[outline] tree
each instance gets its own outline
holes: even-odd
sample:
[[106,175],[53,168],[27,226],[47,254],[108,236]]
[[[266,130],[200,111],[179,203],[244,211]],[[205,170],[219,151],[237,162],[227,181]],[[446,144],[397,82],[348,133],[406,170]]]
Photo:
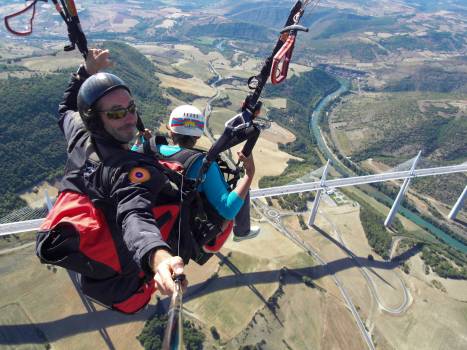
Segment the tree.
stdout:
[[212,335],[215,340],[219,340],[220,338],[220,336],[215,326],[212,326],[210,329]]
[[[141,334],[136,337],[145,350],[161,350],[165,329],[167,325],[168,319],[167,315],[160,309],[158,309],[153,317],[146,322]],[[205,340],[205,336],[196,326],[193,322],[184,319],[183,326],[183,333],[186,350],[199,350],[203,349],[203,344]]]

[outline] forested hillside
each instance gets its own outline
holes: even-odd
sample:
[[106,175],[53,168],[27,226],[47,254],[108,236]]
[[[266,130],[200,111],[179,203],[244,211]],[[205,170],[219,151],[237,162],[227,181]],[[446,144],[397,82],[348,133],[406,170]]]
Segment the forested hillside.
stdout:
[[[467,160],[467,130],[466,107],[462,94],[456,93],[408,92],[399,92],[368,94],[364,96],[354,96],[345,99],[333,110],[332,123],[339,126],[334,129],[336,137],[340,139],[345,147],[344,154],[351,155],[355,162],[361,161],[371,158],[379,160],[393,167],[413,157],[421,150],[422,154],[422,162],[419,167],[428,167],[462,163]],[[453,174],[448,176],[418,179],[414,184],[414,188],[443,202],[452,205],[463,189],[465,184],[465,174]],[[444,88],[439,84],[432,84],[431,89]],[[427,82],[431,78],[427,78],[423,81]],[[446,82],[446,86],[451,82]]]
[[234,22],[232,23],[223,23],[209,24],[196,26],[190,29],[189,34],[193,39],[202,36],[206,36],[226,38],[241,40],[251,40],[253,37],[256,41],[267,42],[274,38],[275,33],[263,26],[249,23]]
[[[406,153],[408,157],[422,149],[425,158],[429,158],[435,161],[451,161],[464,160],[467,156],[467,120],[458,107],[433,108],[427,108],[422,111],[419,109],[420,99],[424,97],[416,94],[391,94],[380,98],[381,106],[368,106],[366,114],[373,115],[373,119],[369,123],[377,132],[378,137],[374,137],[368,140],[363,149],[353,154],[356,160],[361,160],[376,156],[399,157]],[[387,113],[383,115],[382,108],[386,107]]]
[[432,67],[425,65],[416,70],[414,73],[400,80],[389,83],[385,90],[388,91],[429,91],[446,93],[449,92],[467,92],[467,73],[459,70],[457,71],[451,71],[438,67]]
[[58,73],[45,76],[37,76],[25,79],[11,78],[4,80],[0,80],[0,93],[2,97],[0,104],[2,115],[0,122],[0,162],[2,166],[2,175],[0,179],[0,217],[15,207],[26,205],[15,194],[19,191],[27,188],[42,180],[46,180],[59,174],[65,162],[65,144],[61,133],[57,125],[57,109],[69,75],[65,73]]
[[[0,120],[0,163],[2,167],[0,182],[0,217],[4,215],[13,209],[26,205],[16,194],[20,191],[25,190],[41,181],[51,179],[61,175],[66,158],[64,139],[57,125],[57,109],[71,72],[57,72],[48,75],[38,74],[29,78],[22,79],[10,77],[6,79],[0,80],[0,109],[2,113]],[[158,86],[159,82],[154,76],[154,65],[136,50],[124,44],[116,43],[105,43],[104,47],[109,48],[115,64],[113,72],[121,77],[128,83],[149,126],[157,125],[158,117],[166,114],[166,103]]]

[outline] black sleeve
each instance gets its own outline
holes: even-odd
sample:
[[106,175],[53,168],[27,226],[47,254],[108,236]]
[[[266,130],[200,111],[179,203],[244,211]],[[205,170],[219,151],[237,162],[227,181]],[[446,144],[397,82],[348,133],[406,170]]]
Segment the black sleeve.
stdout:
[[[168,179],[160,172],[155,167],[145,166],[137,166],[124,170],[117,171],[114,176],[115,179],[111,191],[111,200],[117,204],[117,215],[116,219],[117,225],[122,228],[123,239],[127,247],[132,254],[135,261],[146,274],[151,275],[153,272],[149,264],[149,256],[151,252],[157,249],[163,248],[171,251],[170,247],[163,240],[155,219],[152,213],[152,209],[155,205],[156,200],[164,186],[170,186]],[[134,176],[138,171],[140,176]]]
[[80,88],[83,83],[89,76],[89,75],[82,64],[76,73],[72,74],[69,84],[64,93],[63,99],[59,105],[59,119],[58,123],[68,143],[73,139],[76,134],[84,129],[84,125],[77,111],[77,96]]

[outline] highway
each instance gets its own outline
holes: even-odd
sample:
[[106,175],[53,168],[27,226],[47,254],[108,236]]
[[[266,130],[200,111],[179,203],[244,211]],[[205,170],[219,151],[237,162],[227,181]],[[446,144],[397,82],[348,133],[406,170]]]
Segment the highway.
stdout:
[[41,225],[44,220],[43,218],[41,219],[37,219],[33,220],[23,221],[16,222],[4,224],[0,224],[0,236],[4,236],[18,233],[34,231],[37,231]]
[[204,111],[206,129],[205,127],[205,134],[213,145],[215,141],[216,141],[209,128],[209,119],[211,115],[212,111],[211,103],[216,99],[217,99],[220,93],[218,87],[217,89],[217,85],[222,79],[221,75],[218,73],[214,67],[210,61],[209,66],[210,70],[216,75],[217,75],[217,80],[210,85],[210,86],[216,90],[215,94],[211,97],[209,99],[206,104]]
[[[326,269],[327,263],[310,245],[305,242],[296,234],[288,230],[283,226],[280,213],[276,210],[258,201],[252,201],[252,203],[269,223],[285,236],[288,238],[312,256]],[[358,327],[369,349],[375,350],[375,348],[370,335],[367,330],[358,312],[342,282],[340,280],[334,273],[330,273],[330,277],[334,280],[334,282],[339,289],[348,307],[355,319]]]
[[372,296],[376,301],[380,309],[381,309],[392,315],[399,315],[407,310],[410,305],[410,293],[403,280],[400,275],[394,272],[400,282],[403,293],[403,299],[402,303],[398,306],[394,308],[389,307],[383,304],[378,294],[376,286],[370,273],[366,267],[362,265],[350,249],[347,248],[341,234],[335,224],[326,215],[320,211],[320,215],[325,219],[332,228],[333,231],[338,238],[339,241],[342,246],[340,247],[356,264],[359,268],[360,272],[366,281]]
[[[215,94],[207,101],[204,111],[205,121],[206,128],[204,133],[213,145],[216,141],[209,127],[209,120],[212,112],[212,108],[211,103],[219,97],[220,93],[219,89],[217,86],[223,79],[219,72],[215,69],[212,63],[210,61],[209,66],[210,69],[217,77],[216,81],[209,85],[216,90]],[[228,155],[220,154],[221,158],[228,163],[230,167],[234,168],[235,164],[232,159],[232,152],[230,148],[226,151]]]
[[352,177],[327,180],[323,182],[321,180],[312,182],[297,184],[274,187],[270,188],[251,190],[250,195],[252,199],[254,198],[269,197],[281,195],[311,191],[315,191],[321,189],[334,188],[359,185],[380,182],[409,178],[440,175],[462,172],[467,172],[467,163],[463,163],[458,165],[419,169],[413,170],[413,176],[410,170],[406,171],[393,172],[370,175]]

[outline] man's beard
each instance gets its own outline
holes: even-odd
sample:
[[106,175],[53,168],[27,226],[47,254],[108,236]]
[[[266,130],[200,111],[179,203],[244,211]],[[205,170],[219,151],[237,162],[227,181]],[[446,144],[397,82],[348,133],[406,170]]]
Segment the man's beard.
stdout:
[[130,123],[116,129],[106,130],[110,135],[118,141],[122,143],[128,143],[134,139],[137,133],[136,124]]

